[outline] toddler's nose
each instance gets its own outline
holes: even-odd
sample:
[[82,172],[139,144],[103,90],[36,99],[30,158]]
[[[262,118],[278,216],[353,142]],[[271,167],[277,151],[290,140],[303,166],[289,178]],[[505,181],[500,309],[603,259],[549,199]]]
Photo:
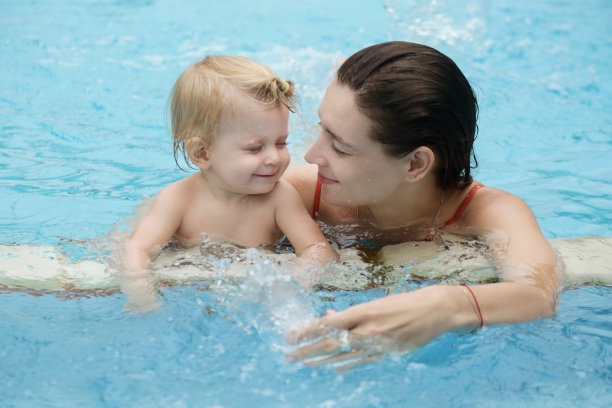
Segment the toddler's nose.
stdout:
[[280,159],[280,155],[276,148],[271,148],[273,149],[268,149],[264,162],[265,165],[275,165],[279,163]]

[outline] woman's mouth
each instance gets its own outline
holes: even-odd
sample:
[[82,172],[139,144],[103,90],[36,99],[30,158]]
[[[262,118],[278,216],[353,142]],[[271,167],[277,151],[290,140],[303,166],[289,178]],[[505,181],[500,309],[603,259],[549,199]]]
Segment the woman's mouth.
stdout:
[[324,176],[320,173],[318,173],[318,180],[323,184],[329,184],[340,183],[336,180],[330,179]]

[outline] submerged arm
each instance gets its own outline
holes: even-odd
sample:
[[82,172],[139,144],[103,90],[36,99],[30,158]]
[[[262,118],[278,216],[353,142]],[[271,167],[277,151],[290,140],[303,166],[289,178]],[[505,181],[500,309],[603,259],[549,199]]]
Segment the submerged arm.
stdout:
[[550,317],[556,313],[556,306],[560,283],[558,273],[559,266],[550,245],[543,235],[531,210],[520,198],[498,190],[486,192],[490,195],[473,209],[473,214],[477,214],[480,226],[488,231],[482,237],[489,247],[498,267],[500,283],[474,286],[472,289],[482,308],[483,318],[486,324],[513,323],[532,320],[543,317]]
[[153,284],[153,275],[150,269],[150,259],[158,253],[179,228],[181,221],[181,213],[173,190],[167,187],[158,194],[147,213],[140,221],[126,245],[122,255],[123,265],[123,272],[120,278],[121,289],[128,297],[126,308],[136,311],[145,311],[157,307],[157,302]]
[[[487,188],[486,195],[471,205],[464,221],[472,228],[502,231],[505,239],[500,241],[499,235],[492,234],[484,237],[493,247],[493,254],[500,266],[499,272],[501,281],[497,283],[470,286],[471,292],[460,286],[436,285],[405,293],[385,297],[354,306],[340,312],[331,311],[325,316],[310,322],[307,326],[288,335],[287,340],[291,343],[299,343],[305,340],[322,338],[309,345],[303,346],[287,355],[290,360],[306,360],[319,356],[328,356],[308,364],[314,365],[336,363],[351,359],[351,364],[369,361],[392,351],[404,351],[425,344],[447,331],[464,331],[478,328],[481,324],[481,314],[484,325],[521,322],[554,315],[559,284],[555,271],[555,260],[552,250],[542,234],[532,213],[522,200],[507,193]],[[344,335],[329,336],[330,328],[340,330]]]

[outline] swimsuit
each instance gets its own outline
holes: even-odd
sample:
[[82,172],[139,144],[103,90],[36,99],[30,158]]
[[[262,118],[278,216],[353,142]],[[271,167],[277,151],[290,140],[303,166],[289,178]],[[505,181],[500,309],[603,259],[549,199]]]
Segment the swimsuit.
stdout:
[[[443,225],[436,229],[443,229],[449,226],[458,220],[471,201],[477,190],[485,186],[479,185],[472,188],[461,204],[456,212],[451,219],[450,219]],[[313,206],[313,219],[316,220],[318,215],[322,185],[322,184],[318,179],[317,181],[315,191]]]
[[313,207],[313,212],[312,219],[317,220],[318,213],[319,209],[320,200],[322,185],[321,180],[317,179],[314,198]]
[[473,187],[465,198],[456,212],[451,219],[447,221],[444,225],[436,228],[438,229],[442,229],[452,224],[458,220],[461,216],[464,210],[466,209],[476,192],[476,191],[485,186],[483,185],[479,185],[474,187]]

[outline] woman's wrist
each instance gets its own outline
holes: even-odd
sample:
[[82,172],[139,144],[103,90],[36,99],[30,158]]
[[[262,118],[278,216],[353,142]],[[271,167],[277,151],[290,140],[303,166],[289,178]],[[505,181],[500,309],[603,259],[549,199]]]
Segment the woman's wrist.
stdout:
[[481,313],[479,313],[480,305],[476,306],[477,299],[475,294],[473,297],[470,293],[475,293],[469,289],[460,285],[456,286],[450,285],[445,287],[447,288],[447,300],[453,307],[453,315],[451,321],[452,326],[450,330],[454,332],[466,332],[475,330],[481,327]]
[[472,305],[474,311],[477,315],[480,323],[478,329],[482,328],[484,324],[484,321],[481,309],[475,294],[474,293],[470,287],[463,283],[459,285],[460,287],[464,292],[470,301]]

